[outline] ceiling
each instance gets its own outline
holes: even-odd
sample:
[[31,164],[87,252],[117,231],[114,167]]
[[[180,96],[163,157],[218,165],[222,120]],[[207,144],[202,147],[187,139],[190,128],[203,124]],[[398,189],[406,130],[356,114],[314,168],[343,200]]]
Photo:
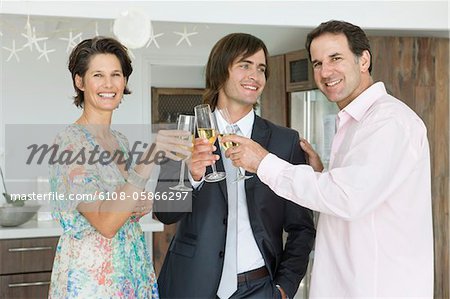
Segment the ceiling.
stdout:
[[172,0],[158,1],[154,0],[138,1],[122,0],[72,1],[68,0],[54,1],[30,0],[22,1],[2,0],[0,7],[0,13],[13,14],[74,17],[100,19],[115,19],[124,11],[131,7],[136,8],[145,13],[154,21],[218,24],[275,25],[311,28],[326,20],[333,19],[346,20],[360,26],[365,29],[390,29],[431,30],[449,30],[449,0],[404,0],[398,1],[372,0],[347,1],[327,0],[265,1],[191,1],[176,1]]
[[[308,33],[313,27],[305,27],[281,25],[224,24],[163,21],[152,21],[153,30],[155,35],[163,33],[160,37],[156,38],[159,48],[153,43],[144,47],[140,50],[155,55],[161,54],[182,55],[189,55],[193,53],[207,56],[210,50],[217,40],[229,33],[236,32],[243,32],[252,34],[262,39],[266,44],[271,55],[276,55],[304,48],[304,42]],[[37,37],[47,37],[51,40],[60,40],[66,38],[71,33],[75,34],[82,33],[82,39],[87,38],[99,33],[100,35],[113,36],[112,30],[114,21],[113,19],[54,16],[47,16],[7,14],[2,14],[0,21],[0,30],[3,40],[10,38],[19,42],[24,39],[22,35],[25,31],[25,26],[28,20],[35,29]],[[428,29],[424,30],[392,29],[366,29],[367,35],[386,35],[449,37],[448,30]],[[177,45],[181,38],[176,32],[183,32],[185,28],[187,32],[196,32],[198,33],[189,37],[190,46],[184,39]]]
[[[163,33],[163,35],[156,38],[159,48],[153,43],[142,50],[154,53],[170,53],[199,51],[208,53],[217,40],[229,33],[236,32],[243,32],[252,34],[262,39],[267,45],[270,53],[274,55],[291,51],[302,48],[307,34],[310,29],[287,26],[242,25],[232,24],[214,24],[196,23],[152,21],[153,30],[155,35]],[[78,18],[43,16],[29,16],[30,26],[35,28],[37,37],[47,37],[51,40],[59,40],[67,37],[70,32],[75,35],[81,32],[83,38],[89,38],[97,33],[107,36],[114,36],[113,29],[113,20],[83,18]],[[3,40],[13,39],[19,42],[26,42],[23,36],[28,18],[24,15],[2,15],[0,22],[0,30]],[[195,32],[198,33],[189,37],[190,45],[184,40],[177,46],[181,36],[173,32],[183,33],[185,28],[188,33]]]

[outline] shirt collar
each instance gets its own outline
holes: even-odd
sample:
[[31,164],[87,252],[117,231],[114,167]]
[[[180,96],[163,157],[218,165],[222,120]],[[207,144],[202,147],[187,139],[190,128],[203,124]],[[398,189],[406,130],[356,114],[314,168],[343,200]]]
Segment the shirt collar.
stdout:
[[253,125],[255,117],[255,112],[254,114],[253,108],[250,112],[238,121],[236,123],[239,127],[242,132],[243,136],[247,137],[248,139],[251,135],[252,129],[253,129]]
[[338,113],[339,119],[346,119],[345,114],[350,116],[357,121],[360,121],[365,114],[375,101],[381,97],[387,94],[384,83],[378,82],[368,88],[352,101],[343,109]]

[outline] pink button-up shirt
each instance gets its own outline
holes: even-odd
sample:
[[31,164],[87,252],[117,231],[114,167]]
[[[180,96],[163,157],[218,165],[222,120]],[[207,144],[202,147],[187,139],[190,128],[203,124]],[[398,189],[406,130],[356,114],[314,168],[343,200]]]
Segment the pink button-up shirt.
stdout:
[[404,298],[408,297],[433,298],[433,246],[430,165],[429,147],[424,123],[407,105],[387,94],[383,83],[376,83],[366,90],[339,113],[339,125],[333,143],[329,170],[321,173],[314,172],[308,165],[291,165],[270,153],[260,164],[258,171],[259,178],[279,195],[301,205],[320,212],[318,224],[310,292],[310,298],[372,298],[377,297]]

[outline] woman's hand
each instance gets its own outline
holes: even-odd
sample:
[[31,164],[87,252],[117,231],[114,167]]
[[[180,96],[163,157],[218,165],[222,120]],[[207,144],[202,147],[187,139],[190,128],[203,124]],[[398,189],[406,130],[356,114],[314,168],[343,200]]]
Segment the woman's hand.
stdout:
[[145,195],[147,196],[141,196],[141,198],[136,204],[132,212],[132,216],[135,216],[139,221],[139,219],[152,211],[153,203],[152,196],[151,192],[142,192],[141,195],[147,194]]
[[163,151],[166,157],[179,162],[182,158],[180,157],[189,157],[191,154],[192,146],[191,133],[187,131],[179,130],[159,130],[155,140],[155,147],[153,155],[154,155],[159,151]]
[[184,157],[191,155],[192,142],[188,140],[191,135],[188,131],[176,130],[160,130],[157,134],[154,142],[154,146],[149,147],[143,155],[143,159],[136,161],[135,171],[143,178],[149,178],[152,170],[152,168],[150,164],[161,163],[164,158],[168,158],[176,161],[180,161]]

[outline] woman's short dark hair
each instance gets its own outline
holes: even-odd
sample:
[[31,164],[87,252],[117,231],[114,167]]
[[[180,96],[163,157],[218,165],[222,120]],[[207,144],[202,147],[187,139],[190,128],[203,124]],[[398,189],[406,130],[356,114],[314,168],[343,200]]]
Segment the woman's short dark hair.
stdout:
[[[133,70],[130,57],[128,55],[127,48],[115,39],[107,37],[98,36],[91,39],[87,39],[80,42],[72,51],[70,55],[68,68],[71,73],[74,88],[77,94],[74,97],[74,104],[78,107],[83,108],[84,98],[84,92],[76,86],[75,76],[78,75],[83,78],[87,71],[92,57],[98,54],[112,54],[116,56],[120,62],[123,74],[127,81]],[[130,94],[131,92],[126,85],[123,94]]]
[[367,50],[370,54],[370,62],[369,73],[371,73],[372,67],[372,55],[368,38],[365,33],[360,27],[344,21],[330,20],[322,23],[308,34],[305,46],[307,50],[309,55],[309,59],[311,60],[311,56],[310,47],[313,40],[323,34],[327,33],[338,34],[342,33],[346,36],[350,49],[357,57],[361,57],[363,51]]
[[[209,104],[213,111],[217,104],[219,91],[225,84],[229,77],[229,68],[238,57],[242,56],[246,58],[263,49],[267,64],[268,58],[268,51],[263,41],[256,37],[245,33],[232,33],[219,40],[212,49],[207,63],[205,76],[206,80],[206,89],[203,98],[203,102]],[[269,66],[267,65],[265,71],[266,81],[269,76]]]

